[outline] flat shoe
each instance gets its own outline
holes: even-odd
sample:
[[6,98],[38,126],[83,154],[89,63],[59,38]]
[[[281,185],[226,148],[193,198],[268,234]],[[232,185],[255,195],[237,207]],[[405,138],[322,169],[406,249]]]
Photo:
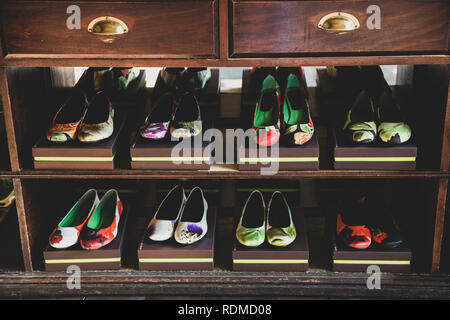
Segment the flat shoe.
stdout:
[[186,199],[183,187],[178,185],[170,190],[159,206],[147,228],[147,234],[148,238],[154,241],[164,241],[170,239],[174,234],[175,226],[178,221],[185,203]]
[[79,141],[87,143],[97,142],[109,138],[113,134],[114,128],[114,117],[115,111],[108,97],[104,91],[103,91],[96,94],[89,104],[87,113],[81,125],[78,137]]
[[202,239],[206,234],[208,230],[207,218],[208,204],[204,197],[203,192],[200,187],[195,187],[190,193],[186,200],[185,205],[181,214],[175,233],[175,240],[181,244],[192,244]]
[[238,242],[247,247],[258,247],[265,241],[266,227],[266,222],[265,213],[266,209],[263,196],[261,192],[255,189],[249,196],[242,210],[241,216],[236,231],[236,238]]
[[140,129],[140,134],[143,138],[153,140],[157,140],[164,139],[167,135],[171,121],[173,120],[175,108],[175,101],[174,97],[172,93],[166,93],[155,103],[155,107],[149,115],[146,120],[144,126]]
[[117,236],[120,219],[123,212],[123,205],[116,190],[112,189],[107,192],[102,198],[86,224],[82,230],[80,236],[80,244],[83,249],[90,250],[96,250],[105,246],[114,240]]
[[177,108],[175,112],[174,119],[171,125],[170,130],[171,135],[176,139],[194,137],[202,132],[202,123],[200,109],[197,99],[194,94],[190,93],[184,93],[181,97]]
[[69,98],[65,102],[55,115],[51,125],[46,134],[47,141],[62,143],[74,140],[78,132],[78,130],[87,111],[87,101],[86,96],[82,93],[77,91]]
[[296,238],[296,229],[293,222],[291,210],[289,205],[285,197],[280,191],[275,191],[272,195],[267,208],[266,237],[270,245],[282,247],[287,246],[293,242]]
[[49,238],[49,242],[52,247],[60,249],[71,247],[77,243],[79,239],[80,233],[93,212],[99,203],[99,199],[96,190],[92,189],[86,192],[75,204],[54,230]]

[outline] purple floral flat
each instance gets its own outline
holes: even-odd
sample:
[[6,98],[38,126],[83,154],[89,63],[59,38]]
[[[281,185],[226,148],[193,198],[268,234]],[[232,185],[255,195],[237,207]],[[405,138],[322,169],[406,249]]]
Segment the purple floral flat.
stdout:
[[175,99],[172,93],[166,93],[160,98],[156,101],[155,107],[150,113],[140,131],[141,136],[146,139],[157,140],[164,139],[168,133],[170,124],[173,119],[174,115],[175,107]]

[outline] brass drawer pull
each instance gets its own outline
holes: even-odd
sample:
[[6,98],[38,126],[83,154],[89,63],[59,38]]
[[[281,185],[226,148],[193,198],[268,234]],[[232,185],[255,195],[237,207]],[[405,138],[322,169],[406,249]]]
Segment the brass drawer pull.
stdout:
[[322,18],[319,23],[318,27],[329,32],[344,32],[356,30],[360,27],[360,23],[356,17],[350,14],[342,12],[335,12],[327,15]]
[[101,17],[95,19],[91,21],[88,27],[88,31],[93,34],[98,35],[105,36],[118,35],[123,34],[128,32],[128,28],[126,24],[121,20],[117,18],[105,16]]

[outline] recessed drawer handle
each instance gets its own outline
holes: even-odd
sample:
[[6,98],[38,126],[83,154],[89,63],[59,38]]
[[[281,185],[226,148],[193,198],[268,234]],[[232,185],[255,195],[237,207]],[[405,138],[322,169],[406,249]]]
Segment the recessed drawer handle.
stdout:
[[117,18],[105,16],[103,17],[99,17],[91,21],[88,27],[88,31],[93,34],[98,35],[105,36],[118,35],[123,34],[128,32],[128,28],[126,24],[121,20]]
[[356,30],[360,27],[360,23],[356,17],[350,14],[342,12],[335,12],[326,15],[319,21],[318,27],[329,32],[343,32]]

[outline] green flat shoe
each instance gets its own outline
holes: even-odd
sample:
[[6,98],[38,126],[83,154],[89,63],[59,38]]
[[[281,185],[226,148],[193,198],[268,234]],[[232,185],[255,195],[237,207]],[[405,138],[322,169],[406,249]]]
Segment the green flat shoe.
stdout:
[[279,141],[280,135],[280,116],[279,118],[280,110],[280,87],[274,76],[268,75],[264,80],[259,98],[256,104],[253,122],[253,128],[256,133],[256,141],[258,145],[265,146],[271,146]]
[[378,137],[384,142],[390,144],[401,144],[408,141],[411,137],[411,129],[409,125],[403,121],[398,105],[393,97],[392,93],[390,89],[383,92],[379,100],[379,104],[377,110],[377,114],[379,123],[378,128]]
[[287,82],[283,107],[283,135],[288,138],[289,143],[297,145],[303,145],[311,139],[314,133],[314,127],[310,113],[306,88],[303,88],[298,78],[295,74],[289,74]]
[[261,192],[256,190],[250,194],[242,211],[242,214],[236,230],[236,238],[242,245],[250,247],[256,247],[262,244],[265,240],[265,205],[263,196]]
[[266,232],[267,240],[270,245],[282,247],[287,246],[293,242],[296,238],[296,229],[294,225],[289,204],[284,196],[279,190],[273,193],[268,205],[267,212]]
[[375,121],[375,112],[372,99],[370,97],[367,91],[362,90],[354,102],[347,114],[347,119],[343,127],[344,134],[346,135],[348,140],[358,143],[369,143],[375,141],[377,134],[377,127]]

